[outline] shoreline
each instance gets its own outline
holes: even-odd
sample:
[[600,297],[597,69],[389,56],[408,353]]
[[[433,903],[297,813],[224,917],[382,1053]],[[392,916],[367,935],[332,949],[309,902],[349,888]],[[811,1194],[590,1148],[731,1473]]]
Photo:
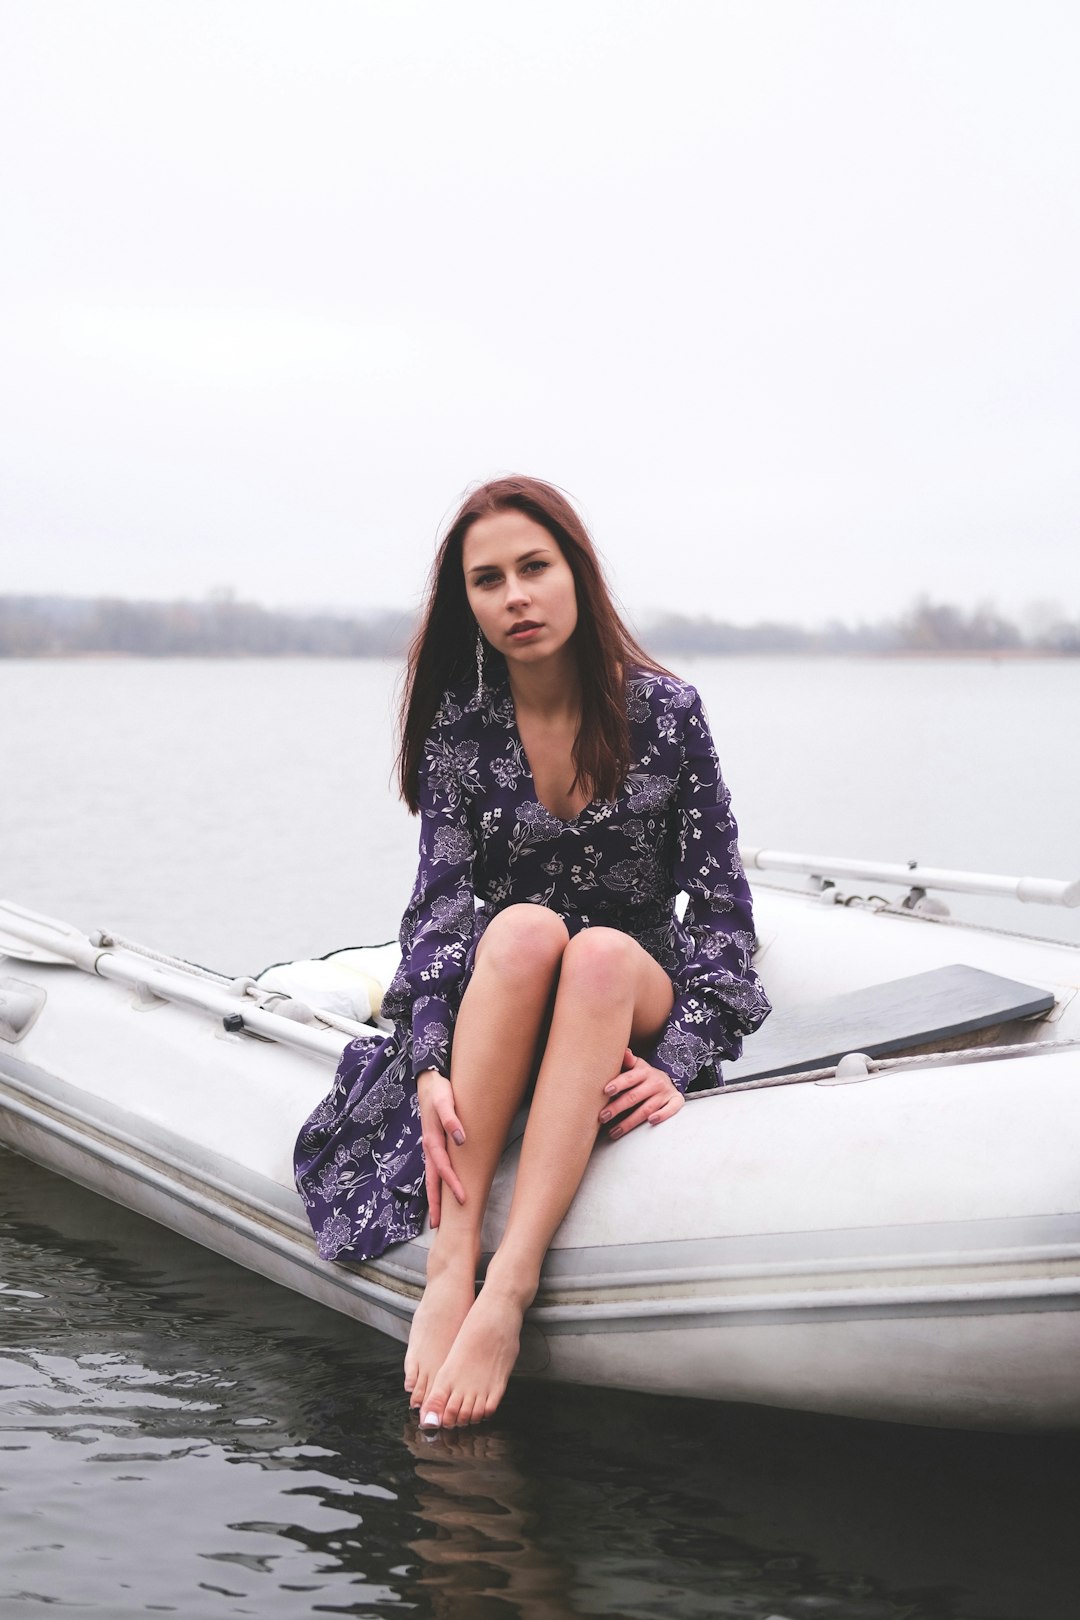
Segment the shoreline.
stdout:
[[[897,661],[1059,662],[1080,661],[1080,650],[1073,652],[1039,648],[978,649],[955,648],[831,649],[798,648],[686,649],[657,647],[649,649],[656,657],[690,661],[705,658],[747,659]],[[156,662],[365,662],[402,663],[406,654],[382,653],[205,651],[172,649],[156,652],[115,649],[62,649],[45,651],[0,651],[0,663],[88,662],[131,661]]]

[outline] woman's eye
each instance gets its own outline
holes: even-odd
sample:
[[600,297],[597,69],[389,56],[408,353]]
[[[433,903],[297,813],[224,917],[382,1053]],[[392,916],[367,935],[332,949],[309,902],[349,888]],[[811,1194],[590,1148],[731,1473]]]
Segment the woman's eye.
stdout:
[[527,573],[531,571],[542,571],[548,567],[548,563],[540,559],[535,559],[526,564],[524,570]]
[[486,575],[478,577],[475,581],[476,586],[482,589],[487,588],[497,583],[497,576],[493,575]]

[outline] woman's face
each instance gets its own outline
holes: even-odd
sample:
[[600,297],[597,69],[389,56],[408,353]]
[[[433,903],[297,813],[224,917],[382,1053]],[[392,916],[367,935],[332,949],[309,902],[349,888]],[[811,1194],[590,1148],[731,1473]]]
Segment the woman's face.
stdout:
[[511,662],[536,663],[565,648],[577,624],[577,601],[573,574],[558,544],[544,527],[524,514],[511,510],[478,518],[470,527],[463,540],[462,559],[468,600],[485,639]]

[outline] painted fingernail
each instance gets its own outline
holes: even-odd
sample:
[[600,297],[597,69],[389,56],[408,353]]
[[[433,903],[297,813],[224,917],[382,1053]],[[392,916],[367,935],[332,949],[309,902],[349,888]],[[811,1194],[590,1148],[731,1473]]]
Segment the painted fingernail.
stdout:
[[463,1145],[465,1141],[465,1136],[462,1130],[458,1129],[452,1133],[454,1142],[459,1146]]
[[603,1122],[605,1122],[611,1118],[611,1109],[604,1109],[600,1114],[599,1118]]
[[616,1089],[616,1083],[612,1082],[605,1086],[605,1093],[609,1095],[613,1094]]
[[623,1134],[622,1127],[616,1127],[609,1133],[612,1140],[619,1138]]

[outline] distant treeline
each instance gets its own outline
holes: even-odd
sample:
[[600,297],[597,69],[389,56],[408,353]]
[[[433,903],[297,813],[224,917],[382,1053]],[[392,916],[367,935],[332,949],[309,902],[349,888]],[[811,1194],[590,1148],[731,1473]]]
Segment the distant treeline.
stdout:
[[[0,597],[0,658],[88,655],[400,657],[405,650],[415,622],[408,613],[387,611],[352,617],[325,612],[291,612],[272,610],[224,596],[198,601],[159,602],[12,595]],[[1042,609],[1038,627],[1024,631],[991,608],[969,611],[921,599],[899,618],[852,626],[837,622],[818,629],[767,621],[745,627],[702,615],[662,614],[640,626],[642,643],[658,654],[990,654],[1031,653],[1055,656],[1080,656],[1080,620],[1068,621]]]
[[295,656],[374,657],[399,655],[407,645],[413,622],[407,613],[386,611],[355,618],[325,612],[292,612],[272,610],[223,596],[200,601],[144,602],[110,598],[88,599],[47,596],[0,596],[0,656],[23,657],[92,654],[113,654],[164,657],[189,656]]
[[748,626],[733,625],[702,616],[667,614],[653,620],[642,633],[647,646],[660,652],[729,654],[733,653],[870,654],[888,655],[921,654],[994,654],[1027,653],[1062,656],[1080,656],[1080,620],[1069,621],[1047,610],[1039,611],[1039,626],[1026,631],[994,610],[983,606],[968,613],[954,606],[920,599],[898,618],[854,625],[834,622],[817,629],[768,621]]

